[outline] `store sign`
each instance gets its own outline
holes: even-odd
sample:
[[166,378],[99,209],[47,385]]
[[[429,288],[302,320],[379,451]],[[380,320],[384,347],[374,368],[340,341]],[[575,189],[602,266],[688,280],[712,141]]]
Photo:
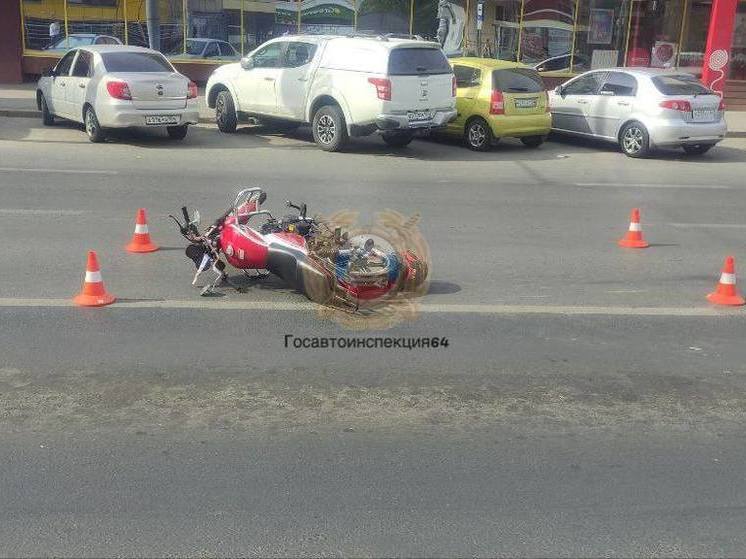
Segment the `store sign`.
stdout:
[[[348,23],[354,20],[354,13],[352,9],[343,6],[331,4],[323,4],[310,8],[301,10],[301,18],[303,23]],[[295,11],[276,9],[276,22],[283,24],[293,24],[297,22],[298,13]]]
[[483,25],[484,15],[484,6],[483,2],[479,2],[477,5],[477,30],[481,30]]

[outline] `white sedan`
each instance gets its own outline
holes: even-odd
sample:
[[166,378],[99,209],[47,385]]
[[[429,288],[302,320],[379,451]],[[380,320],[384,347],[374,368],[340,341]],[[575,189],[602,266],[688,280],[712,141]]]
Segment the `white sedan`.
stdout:
[[37,85],[37,103],[45,125],[52,125],[56,116],[82,123],[92,143],[104,141],[108,128],[147,127],[166,127],[169,137],[182,140],[186,135],[188,125],[198,123],[197,86],[185,76],[177,72],[166,58],[157,51],[141,47],[114,45],[94,45],[71,50],[62,57],[54,68],[44,72]]

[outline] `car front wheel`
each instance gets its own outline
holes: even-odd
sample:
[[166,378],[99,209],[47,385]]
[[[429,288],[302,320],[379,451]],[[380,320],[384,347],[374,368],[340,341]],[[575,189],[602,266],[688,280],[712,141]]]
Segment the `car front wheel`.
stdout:
[[712,148],[715,144],[694,144],[692,145],[683,145],[682,147],[684,151],[687,155],[700,155],[704,154]]
[[54,124],[54,116],[49,110],[45,97],[42,94],[40,97],[40,103],[42,115],[42,121],[44,126],[50,126]]
[[167,131],[168,135],[171,139],[177,140],[181,140],[185,138],[187,134],[188,130],[188,125],[182,125],[180,126],[171,126],[167,127]]
[[622,150],[627,156],[634,158],[642,158],[647,156],[650,151],[649,136],[645,127],[640,122],[632,122],[625,125],[620,134],[620,138],[619,142]]
[[493,139],[491,130],[487,122],[480,118],[477,118],[470,121],[465,128],[464,138],[466,143],[469,148],[475,151],[482,151],[482,152],[490,150]]
[[346,124],[341,108],[335,105],[327,105],[320,108],[314,115],[312,126],[314,140],[322,150],[333,152],[343,149],[348,139]]
[[233,100],[229,91],[224,90],[219,92],[216,101],[215,117],[217,126],[220,131],[224,133],[231,133],[236,132],[238,120]]
[[105,134],[100,125],[94,110],[90,105],[86,109],[84,119],[85,130],[90,141],[94,143],[99,143],[105,141]]

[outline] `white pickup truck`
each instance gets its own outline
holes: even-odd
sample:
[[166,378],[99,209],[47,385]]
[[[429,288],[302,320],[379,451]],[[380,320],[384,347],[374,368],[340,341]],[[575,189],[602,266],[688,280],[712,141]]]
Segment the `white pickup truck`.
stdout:
[[416,133],[444,127],[456,117],[456,85],[452,69],[438,44],[418,39],[404,39],[387,36],[300,36],[285,36],[268,41],[237,63],[223,66],[214,71],[207,83],[206,96],[208,106],[215,109],[217,126],[223,132],[234,132],[240,119],[251,118],[278,123],[289,129],[304,123],[311,123],[315,142],[324,150],[337,151],[343,148],[350,136],[365,136],[379,131],[387,144],[396,147],[407,146]]

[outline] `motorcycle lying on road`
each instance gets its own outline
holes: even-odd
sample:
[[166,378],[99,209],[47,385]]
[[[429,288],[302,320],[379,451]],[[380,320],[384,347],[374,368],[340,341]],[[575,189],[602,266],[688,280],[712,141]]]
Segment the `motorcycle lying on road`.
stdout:
[[[268,211],[260,208],[267,198],[262,188],[248,188],[240,191],[229,208],[206,229],[200,231],[200,213],[195,210],[191,218],[186,207],[181,207],[184,223],[171,214],[182,235],[190,243],[185,252],[197,268],[192,284],[196,285],[202,272],[212,271],[216,278],[202,289],[202,295],[213,295],[222,283],[240,289],[227,275],[227,264],[249,275],[250,270],[257,274],[264,270],[277,276],[309,299],[323,305],[340,305],[356,309],[378,303],[400,293],[415,293],[425,282],[428,270],[427,263],[407,248],[395,248],[385,241],[376,243],[372,235],[351,235],[340,227],[307,216],[307,206],[287,201],[285,205],[298,213],[277,219]],[[261,216],[265,221],[257,228],[251,224]]]

